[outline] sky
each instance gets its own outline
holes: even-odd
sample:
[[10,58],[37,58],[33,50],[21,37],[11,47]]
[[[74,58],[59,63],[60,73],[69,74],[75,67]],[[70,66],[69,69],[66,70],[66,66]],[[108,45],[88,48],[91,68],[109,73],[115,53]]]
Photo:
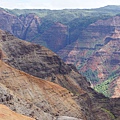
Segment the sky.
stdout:
[[5,8],[12,9],[16,8],[21,9],[80,9],[89,8],[87,9],[92,8],[97,8],[102,7],[108,5],[120,5],[120,0],[0,0],[0,7]]

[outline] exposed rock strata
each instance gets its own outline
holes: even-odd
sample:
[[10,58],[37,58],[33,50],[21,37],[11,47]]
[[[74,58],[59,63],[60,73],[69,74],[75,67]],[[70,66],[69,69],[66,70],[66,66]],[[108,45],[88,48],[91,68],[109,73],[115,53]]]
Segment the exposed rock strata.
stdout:
[[[99,84],[103,82],[108,79],[112,79],[113,80],[118,78],[111,78],[114,77],[119,77],[120,75],[120,66],[119,68],[120,60],[120,26],[119,20],[120,22],[120,16],[116,16],[109,19],[103,20],[99,20],[96,22],[90,25],[85,29],[82,32],[82,34],[80,34],[80,38],[75,42],[64,49],[58,52],[58,55],[62,57],[65,62],[69,64],[73,64],[78,68],[79,72],[80,72],[87,76],[87,79],[91,81],[91,82],[94,86],[99,83]],[[110,94],[115,94],[111,92]],[[115,89],[117,88],[112,88]]]
[[[0,66],[0,83],[4,85],[14,93],[12,94],[16,94],[17,97],[18,95],[18,101],[20,100],[21,102],[21,99],[25,101],[29,101],[27,102],[30,103],[25,105],[29,105],[30,109],[35,106],[36,107],[35,111],[31,112],[32,115],[30,116],[37,117],[36,113],[35,113],[36,111],[40,112],[40,111],[51,114],[51,116],[62,116],[64,115],[74,117],[83,118],[84,120],[84,116],[83,116],[80,108],[77,104],[72,98],[72,94],[67,90],[64,88],[60,87],[60,86],[50,82],[36,78],[18,70],[16,70],[5,64],[1,61]],[[8,105],[10,104],[9,102],[14,99],[13,97],[14,95],[11,95],[7,93],[6,94],[7,90],[3,89],[1,93],[1,99],[0,101],[4,103],[5,102],[6,104],[6,101]],[[16,111],[18,112],[21,107],[19,108],[16,106],[20,104],[16,104],[14,100],[14,104],[13,102]],[[40,115],[42,119],[42,115],[40,113]],[[25,111],[20,110],[24,113]],[[43,115],[43,119],[44,117],[46,115]],[[31,106],[30,108],[30,104],[31,102]],[[10,106],[14,107],[11,105],[10,105]],[[28,113],[30,111],[29,109]],[[38,119],[40,119],[39,116]],[[47,120],[47,115],[46,118]]]
[[[76,72],[76,70],[74,71],[73,67],[66,65],[56,54],[44,47],[20,40],[14,37],[10,34],[1,31],[1,50],[3,51],[4,55],[2,59],[4,61],[10,65],[18,69],[35,76],[38,77],[43,78],[61,85],[71,91],[71,90],[74,92],[78,92],[78,91],[82,93],[82,91],[79,86],[84,82],[84,86],[82,87],[87,88],[85,87],[90,85],[89,84],[81,75]],[[4,40],[3,38],[4,35]]]
[[[51,22],[52,23],[45,23],[36,15],[32,13],[22,15],[18,16],[11,14],[2,9],[0,9],[0,29],[4,30],[9,32],[15,36],[24,40],[25,40],[36,43],[41,44],[47,47],[55,52],[59,50],[60,49],[64,48],[68,43],[68,28],[67,26],[60,23],[59,22],[55,23]],[[46,25],[43,24],[48,24],[48,26]],[[48,27],[46,30],[45,27]],[[52,25],[49,25],[50,24]]]
[[[20,40],[9,34],[0,30],[0,37],[1,45],[0,43],[1,55],[1,59],[12,66],[29,73],[33,75],[38,75],[38,77],[42,77],[46,79],[46,81],[39,79],[20,71],[13,68],[7,65],[2,62],[1,67],[1,84],[3,84],[15,94],[22,98],[24,102],[24,106],[29,105],[29,102],[34,104],[32,109],[30,111],[36,108],[36,110],[41,111],[39,115],[35,112],[36,113],[25,113],[27,115],[42,119],[42,116],[47,119],[50,118],[49,120],[53,117],[57,115],[62,116],[66,116],[89,120],[111,120],[119,118],[119,99],[110,99],[105,97],[101,94],[99,94],[92,89],[86,79],[80,75],[74,67],[70,65],[66,65],[58,56],[49,50],[41,46],[33,44]],[[24,112],[24,109],[20,107],[16,107],[15,107],[14,103],[11,108],[14,107],[18,110],[18,108],[22,111],[19,112]],[[59,85],[49,82],[50,81],[60,84]],[[41,70],[41,66],[44,68]],[[28,69],[22,69],[26,67]],[[9,105],[8,101],[6,104]],[[39,68],[39,71],[36,70]],[[62,87],[58,86],[61,85]],[[64,89],[67,88],[68,90]]]
[[28,117],[26,117],[24,116],[16,113],[12,111],[5,106],[4,105],[0,105],[0,120],[36,120]]
[[[29,14],[17,16],[5,11],[4,9],[0,9],[0,28],[4,30],[8,31],[18,37],[28,41],[35,42],[39,44],[42,44],[47,47],[56,52],[61,49],[64,49],[58,52],[59,55],[66,63],[73,64],[78,68],[79,72],[83,73],[84,76],[85,74],[94,86],[99,83],[100,84],[105,80],[109,79],[111,77],[111,73],[115,71],[119,73],[120,69],[120,68],[118,68],[120,60],[119,55],[119,35],[120,37],[119,22],[120,16],[116,16],[105,20],[98,20],[97,22],[93,23],[86,28],[81,31],[77,28],[72,31],[72,33],[69,33],[69,26],[64,25],[60,23],[59,22],[55,23],[49,21],[45,21],[38,17],[37,15],[33,14]],[[29,71],[27,70],[28,68],[31,74],[34,70],[35,70],[35,75],[38,76],[39,72],[37,71],[44,71],[44,66],[46,65],[42,65],[40,70],[40,68],[39,67],[35,69],[30,68],[22,66],[22,70],[23,70],[23,68],[25,72]],[[48,66],[46,66],[46,68],[48,67],[47,74],[41,72],[42,79],[49,75],[49,71],[50,71]],[[26,56],[25,59],[31,59],[28,56]],[[106,50],[101,50],[105,48],[109,48]],[[111,95],[108,97],[111,97],[113,93],[110,92]],[[74,38],[71,38],[70,35],[74,36]],[[76,41],[74,43],[70,44],[70,43],[74,41]],[[45,60],[48,59],[52,59],[50,58],[45,58]],[[35,61],[34,64],[38,64]],[[53,76],[53,82],[54,80],[54,74]],[[17,65],[19,63],[16,63],[16,67]],[[52,71],[54,72],[58,71],[57,69],[56,71]],[[113,88],[113,92],[114,90],[116,88]],[[3,38],[5,40],[4,35]],[[66,45],[71,44],[68,46]],[[116,76],[119,77],[119,75]],[[24,51],[19,51],[22,52]],[[39,54],[41,53],[36,53]],[[55,57],[54,60],[56,59]]]

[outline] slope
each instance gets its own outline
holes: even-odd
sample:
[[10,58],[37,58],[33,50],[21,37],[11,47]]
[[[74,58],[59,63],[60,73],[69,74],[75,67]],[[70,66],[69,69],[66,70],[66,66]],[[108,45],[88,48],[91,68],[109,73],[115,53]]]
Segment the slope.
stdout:
[[[90,25],[85,29],[82,32],[79,39],[75,42],[64,49],[58,52],[58,55],[61,56],[66,63],[70,64],[74,64],[77,68],[83,75],[87,77],[88,81],[90,81],[94,86],[99,83],[100,85],[104,80],[111,79],[110,83],[111,82],[119,77],[120,75],[119,73],[120,69],[119,65],[120,61],[119,51],[120,45],[119,39],[120,37],[119,24],[120,26],[119,19],[120,21],[120,16],[116,16],[105,20],[99,20],[96,22]],[[113,95],[108,95],[111,96]]]
[[1,31],[0,30],[1,48],[2,52],[3,50],[4,55],[2,59],[4,61],[10,65],[18,69],[35,76],[38,77],[54,82],[61,85],[62,86],[73,92],[81,92],[82,94],[82,91],[79,86],[84,83],[84,88],[90,85],[89,84],[81,75],[80,75],[74,67],[67,65],[54,53],[46,48],[42,46],[34,44],[20,40],[8,33]]
[[16,120],[22,120],[20,119],[27,120],[34,120],[34,119],[26,117],[22,115],[16,113],[12,111],[5,106],[4,105],[0,105],[0,120],[9,120],[7,119],[11,120],[15,119]]
[[[59,115],[64,115],[76,117],[81,118],[82,116],[89,120],[105,120],[103,119],[111,120],[119,118],[119,99],[110,99],[105,97],[101,94],[99,94],[90,88],[90,84],[86,81],[85,77],[81,76],[75,68],[75,67],[71,65],[67,65],[54,53],[44,47],[27,42],[20,40],[8,33],[1,30],[0,33],[0,38],[1,56],[2,62],[1,60],[1,83],[5,85],[14,92],[18,95],[21,96],[22,100],[29,102],[34,106],[32,110],[36,110],[35,112],[30,112],[31,110],[28,106],[28,109],[30,109],[26,115],[33,115],[38,118],[41,118],[41,113],[47,120],[50,116],[49,120],[54,116]],[[13,100],[13,105],[16,109],[22,113],[24,113],[24,107],[16,107]],[[18,69],[20,69],[16,70],[5,64],[2,61],[4,61],[10,65]],[[31,75],[25,73],[18,70],[23,70]],[[41,77],[45,79],[44,81],[39,78]],[[54,83],[47,82],[47,80],[54,82]],[[39,103],[43,100],[46,103]],[[37,78],[30,75],[39,76]],[[9,106],[8,102],[4,102],[8,105]],[[74,103],[74,106],[71,105],[71,103]],[[49,114],[45,115],[46,111]],[[59,86],[53,83],[59,84]],[[55,98],[53,97],[55,94]],[[40,114],[36,113],[40,112]]]
[[[0,83],[4,85],[13,92],[13,96],[14,94],[17,95],[19,97],[18,101],[24,100],[29,102],[28,103],[29,107],[35,106],[39,108],[37,109],[31,113],[32,115],[30,116],[35,117],[37,117],[36,113],[36,110],[40,113],[41,110],[54,116],[68,116],[75,117],[83,119],[85,119],[80,108],[77,104],[72,98],[72,94],[67,90],[64,88],[60,87],[60,86],[50,82],[36,78],[32,76],[18,70],[16,70],[13,68],[5,64],[1,61],[0,62]],[[10,104],[10,102],[13,97],[10,97],[10,100],[8,96],[3,96],[3,98],[1,98],[2,103],[3,102],[7,101],[7,104]],[[14,105],[16,112],[18,109],[18,112],[20,108],[17,108],[18,103],[17,105]],[[36,118],[39,119],[44,119],[45,116],[41,116],[40,118]],[[46,119],[51,119],[48,117],[46,116]],[[31,106],[30,104],[31,102]],[[24,112],[23,110],[22,112]]]
[[56,10],[28,9],[16,9],[12,10],[6,9],[0,9],[0,19],[1,25],[0,23],[0,28],[11,33],[15,36],[22,39],[39,44],[41,44],[50,49],[56,52],[61,49],[63,49],[66,45],[70,44],[75,41],[79,38],[79,33],[81,33],[86,27],[92,23],[93,23],[100,19],[104,19],[108,18],[117,14],[119,14],[120,11],[119,6],[105,6],[107,7],[96,9],[72,9]]

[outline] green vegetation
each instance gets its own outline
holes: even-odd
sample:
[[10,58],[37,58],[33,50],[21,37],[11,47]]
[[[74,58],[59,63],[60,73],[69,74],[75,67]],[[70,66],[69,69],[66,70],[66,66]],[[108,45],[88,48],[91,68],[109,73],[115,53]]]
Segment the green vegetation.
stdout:
[[83,76],[84,76],[88,79],[86,80],[93,82],[91,83],[95,83],[99,81],[97,70],[95,71],[90,70],[92,69],[88,69],[88,70],[83,73],[82,72]]
[[[32,38],[31,38],[30,42],[34,42],[35,41],[36,43],[41,44],[47,47],[48,47],[48,45],[44,38],[43,39],[42,34],[52,26],[55,22],[59,22],[67,26],[68,26],[68,30],[69,36],[67,41],[69,41],[66,45],[70,44],[75,41],[78,40],[80,41],[80,45],[82,46],[82,42],[85,40],[80,36],[82,31],[92,23],[93,23],[100,19],[107,19],[111,17],[116,15],[120,15],[120,6],[107,6],[105,7],[104,7],[96,9],[68,9],[58,10],[40,9],[14,9],[12,10],[8,9],[4,9],[8,12],[19,17],[21,14],[26,15],[30,13],[34,13],[35,14],[41,18],[41,22],[38,28],[39,33],[37,34]],[[95,90],[99,92],[104,94],[105,96],[110,97],[111,95],[108,89],[110,84],[118,75],[117,71],[113,71],[108,77],[107,80],[100,84],[95,86]],[[87,79],[93,83],[97,83],[99,80],[97,70],[95,71],[90,70],[92,69],[88,69],[86,72],[82,73]],[[97,42],[92,43],[90,47],[94,49],[99,49],[101,44],[101,38],[100,38],[95,41]],[[84,57],[87,58],[93,54],[94,50],[88,50],[88,51]],[[86,62],[86,59],[83,59],[81,65],[77,67],[79,71]],[[118,62],[114,60],[110,63],[118,63]],[[89,36],[90,36],[87,31],[85,34]],[[38,39],[39,42],[36,42],[37,40]],[[94,46],[97,44],[99,46]],[[77,63],[78,62],[74,63],[77,64]],[[110,72],[113,70],[109,71]],[[0,9],[2,9],[1,7]]]
[[107,6],[105,7],[104,7],[96,9],[69,9],[57,10],[41,9],[14,9],[12,10],[8,9],[4,9],[8,12],[18,16],[22,14],[26,14],[33,13],[37,15],[41,18],[43,18],[47,20],[50,20],[56,22],[58,21],[64,24],[68,24],[71,21],[78,18],[79,19],[83,19],[82,22],[88,20],[86,19],[91,19],[89,22],[95,21],[90,18],[92,18],[95,19],[93,18],[97,19],[97,17],[101,17],[101,19],[106,19],[107,15],[109,18],[109,16],[113,16],[117,14],[120,14],[120,6]]
[[96,86],[94,88],[97,92],[102,93],[107,97],[108,97],[112,96],[110,95],[110,91],[108,90],[109,86],[110,82],[111,84],[111,79],[109,79]]
[[100,108],[109,115],[112,119],[113,120],[115,120],[115,116],[108,110],[104,108]]
[[[4,9],[8,12],[17,16],[20,16],[21,14],[26,15],[30,13],[34,13],[35,14],[41,18],[41,22],[40,29],[38,28],[41,35],[45,30],[46,30],[55,22],[59,22],[63,24],[68,26],[70,43],[69,44],[73,42],[80,37],[80,34],[82,31],[84,29],[89,25],[92,23],[93,23],[100,19],[106,19],[112,16],[115,16],[116,14],[120,14],[120,6],[108,6],[104,7],[96,9],[68,9],[58,10],[40,9],[14,9],[12,10],[8,9]],[[73,34],[72,32],[75,30],[76,30],[80,31]]]
[[109,86],[112,81],[113,81],[118,77],[116,76],[120,76],[118,74],[120,73],[118,71],[120,70],[115,70],[117,71],[113,71],[109,76],[108,79],[103,82],[102,83],[95,86],[94,88],[97,92],[102,93],[107,97],[111,97],[111,94],[109,94],[113,92],[112,88],[111,90],[109,90]]

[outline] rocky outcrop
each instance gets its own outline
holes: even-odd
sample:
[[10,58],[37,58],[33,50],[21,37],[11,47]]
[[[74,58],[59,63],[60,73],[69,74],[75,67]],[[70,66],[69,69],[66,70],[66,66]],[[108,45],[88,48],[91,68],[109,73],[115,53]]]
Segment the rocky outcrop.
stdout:
[[12,111],[5,106],[4,105],[0,105],[0,120],[9,120],[7,119],[11,120],[15,119],[16,120],[23,120],[21,119],[26,120],[36,120],[28,117],[26,117],[24,116],[16,113]]
[[[0,83],[6,86],[6,88],[5,88],[1,86],[2,91],[1,92],[1,102],[6,104],[12,108],[13,106],[17,112],[21,111],[22,113],[23,114],[31,112],[31,113],[28,115],[40,120],[40,118],[43,119],[45,118],[50,120],[52,117],[53,116],[68,116],[80,118],[84,120],[85,118],[85,117],[82,113],[80,106],[73,100],[72,95],[67,89],[60,87],[60,86],[50,82],[36,78],[32,76],[18,70],[16,70],[13,68],[5,64],[1,61],[0,62],[0,72],[1,70],[0,79]],[[24,101],[29,103],[24,106],[28,106],[30,110],[25,112],[24,110],[27,110],[27,108],[22,110],[22,106],[17,108],[18,105],[20,105],[21,101]],[[13,91],[13,94],[11,95],[6,89]],[[15,95],[18,96],[17,102],[16,102],[15,98],[16,99]],[[48,112],[49,116],[45,116],[44,114]],[[43,114],[35,114],[39,112],[40,113],[45,113]],[[34,106],[34,110],[33,112],[31,111],[33,108]],[[13,101],[13,104],[15,105],[12,105],[11,101]],[[49,118],[50,116],[51,114],[51,118]]]
[[0,9],[0,27],[1,29],[9,32],[15,36],[24,40],[26,40],[35,43],[41,44],[47,47],[55,52],[65,47],[68,43],[68,28],[67,26],[62,24],[58,22],[55,23],[53,22],[43,20],[33,13],[23,14],[22,14],[18,16],[11,14],[3,9]]
[[[82,74],[86,76],[88,80],[89,81],[95,86],[97,85],[95,84],[100,84],[106,80],[111,79],[113,80],[120,76],[119,72],[120,70],[119,64],[120,64],[119,50],[120,46],[119,42],[120,40],[120,33],[119,29],[120,22],[119,24],[120,16],[116,16],[109,19],[103,20],[99,20],[96,22],[90,25],[85,29],[82,31],[82,35],[81,33],[80,36],[79,40],[68,46],[64,49],[58,52],[58,55],[61,56],[66,63],[70,64],[74,64]],[[112,91],[111,94],[113,94]]]
[[55,52],[56,52],[61,49],[65,47],[65,46],[69,44],[68,35],[69,34],[68,31],[68,27],[67,26],[60,23],[56,23],[53,25],[47,30],[42,34],[42,40],[46,42],[49,49],[50,49]]
[[19,95],[18,95],[13,91],[8,88],[6,88],[8,87],[0,83],[0,95],[1,99],[0,100],[0,104],[3,104],[7,106],[12,110],[18,113],[28,116],[33,117],[37,120],[37,119],[40,120],[46,119],[47,120],[53,120],[54,118],[54,116],[49,114],[50,113],[47,113],[42,110],[38,107],[28,100],[26,100]]
[[84,88],[85,88],[90,85],[89,84],[80,74],[73,69],[73,67],[67,65],[54,53],[46,48],[45,47],[29,43],[18,39],[13,36],[12,35],[5,32],[1,31],[1,50],[3,51],[4,55],[2,59],[4,61],[10,65],[18,69],[35,76],[41,78],[46,79],[53,82],[58,84],[64,87],[73,92],[79,92],[83,93],[79,86],[82,86],[83,88],[82,84],[84,83]]
[[[119,75],[120,68],[118,67],[120,62],[119,53],[119,42],[120,32],[119,28],[120,20],[120,16],[116,16],[108,19],[100,20],[94,23],[88,20],[84,24],[84,18],[80,20],[82,20],[84,25],[82,25],[78,18],[70,22],[65,25],[56,20],[52,20],[46,17],[44,18],[39,18],[36,14],[28,12],[27,13],[29,14],[22,14],[17,16],[8,10],[2,9],[0,9],[0,28],[7,31],[20,38],[25,40],[43,45],[57,53],[67,64],[73,64],[76,66],[80,73],[87,77],[88,81],[90,81],[94,87],[95,86],[99,84],[100,84],[106,80],[111,79],[111,75],[113,80],[109,82],[115,83],[113,79],[118,79]],[[26,68],[25,66],[20,65],[19,69],[29,73],[31,74],[35,70],[34,75],[40,77],[45,78],[49,74],[51,67],[47,72],[48,74],[46,74],[44,68],[49,68],[46,64],[42,65],[43,66],[36,68],[33,69],[34,66],[30,69],[28,64]],[[106,95],[110,97],[115,93],[109,91],[110,95]],[[25,59],[31,59],[28,56],[26,56]],[[95,19],[100,19],[95,17],[93,17],[93,22],[94,20]],[[43,73],[39,74],[38,70],[39,71],[43,71]],[[55,72],[60,71],[55,69],[53,70],[56,70],[52,72]],[[53,61],[57,61],[55,56]],[[39,63],[34,61],[34,65]],[[116,71],[117,75],[113,76],[113,75]],[[16,67],[19,63],[22,64],[20,62],[16,63]],[[109,90],[111,86],[109,84],[108,88]],[[50,58],[44,58],[45,60],[48,59],[52,59]],[[31,47],[31,51],[35,48]],[[115,87],[112,87],[114,92]],[[54,80],[54,74],[53,76],[53,82]],[[86,16],[86,19],[89,19],[89,17],[87,18]],[[21,52],[20,54],[24,51],[19,51]],[[13,48],[10,49],[14,50]],[[16,59],[19,61],[21,60]],[[4,36],[3,39],[5,39]],[[25,47],[24,44],[23,47]],[[117,76],[117,78],[113,78],[116,77]],[[58,22],[53,22],[56,21]],[[108,50],[103,50],[106,49]],[[30,53],[33,54],[35,53]]]
[[[119,98],[117,104],[114,99],[110,99],[105,97],[101,94],[99,94],[90,88],[90,84],[86,81],[85,77],[81,76],[73,65],[66,65],[56,54],[44,47],[20,40],[16,38],[10,34],[5,32],[1,30],[0,33],[0,38],[1,60],[2,58],[1,65],[1,84],[3,84],[14,93],[10,95],[14,94],[19,97],[20,102],[15,102],[13,98],[13,103],[17,103],[12,105],[7,102],[2,102],[9,106],[10,104],[10,108],[14,108],[18,112],[27,115],[32,116],[38,119],[43,119],[42,116],[46,119],[52,119],[56,116],[66,116],[89,120],[103,120],[105,119],[110,120],[114,119],[119,118],[119,112],[115,112],[120,109],[114,106],[119,106]],[[29,102],[33,105],[29,109]],[[4,62],[14,67],[13,68],[5,64]],[[23,107],[27,104],[28,105],[27,109]],[[21,105],[22,101],[23,106],[15,107]],[[19,71],[20,70],[25,71],[26,73]],[[32,75],[37,76],[38,78],[31,76]],[[44,78],[44,81],[39,78]],[[4,100],[8,99],[4,98],[4,94],[3,96]],[[11,98],[9,94],[7,96]],[[20,69],[16,70],[14,68]],[[36,112],[31,112],[34,110]],[[55,83],[60,85],[53,84]],[[30,75],[26,74],[29,73]]]

